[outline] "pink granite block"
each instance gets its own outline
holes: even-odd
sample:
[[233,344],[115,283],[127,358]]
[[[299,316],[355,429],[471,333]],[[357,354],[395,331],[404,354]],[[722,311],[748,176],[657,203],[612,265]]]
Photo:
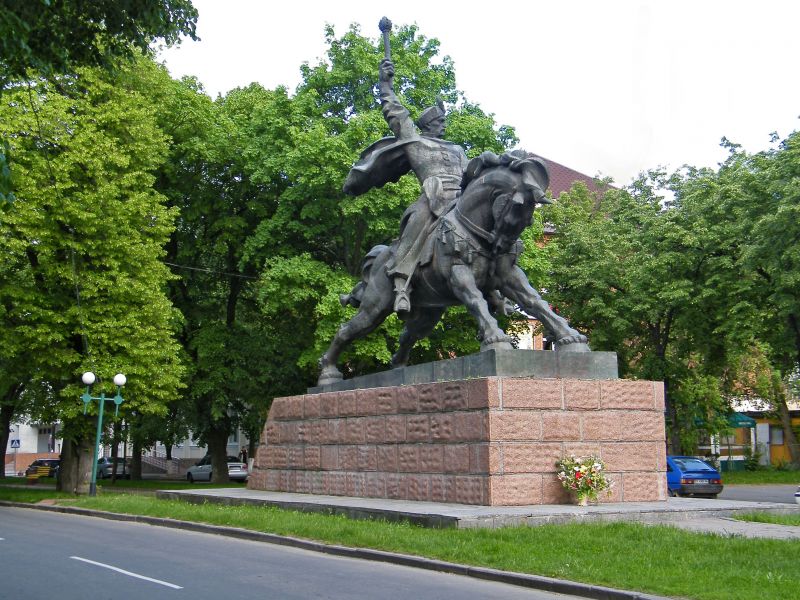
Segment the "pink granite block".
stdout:
[[374,397],[375,409],[375,414],[381,415],[392,414],[396,414],[398,411],[396,394],[397,388],[379,388],[379,393]]
[[446,443],[454,440],[456,436],[455,427],[456,416],[455,413],[438,413],[430,416],[430,440],[433,442],[441,442]]
[[443,447],[444,473],[463,473],[465,474],[470,472],[470,446],[467,444],[448,444]]
[[638,409],[655,410],[655,401],[653,385],[652,381],[607,380],[601,382],[601,406],[605,409]]
[[542,417],[539,411],[508,410],[498,411],[493,410],[489,414],[489,420],[490,440],[495,441],[538,441],[542,439]]
[[366,418],[364,417],[346,418],[345,431],[345,442],[348,444],[363,444],[366,440]]
[[466,395],[467,395],[467,408],[472,409],[479,409],[498,408],[500,404],[501,388],[500,379],[496,377],[489,378],[470,380],[463,382]]
[[325,486],[329,491],[326,493],[333,495],[343,496],[347,495],[347,474],[342,472],[327,472],[323,474],[326,479]]
[[[417,410],[422,413],[429,412],[440,412],[443,408],[443,397],[442,393],[444,386],[440,384],[432,383],[413,386],[417,393]],[[412,409],[407,412],[414,412]]]
[[489,447],[489,443],[475,443],[469,445],[470,455],[470,459],[469,472],[475,474],[488,474],[490,470]]
[[579,416],[570,412],[545,412],[541,414],[542,424],[542,439],[546,441],[577,441],[581,440],[581,421]]
[[339,447],[335,445],[324,445],[320,447],[320,461],[321,465],[320,468],[324,470],[335,470],[339,469],[339,462],[338,458],[339,452]]
[[334,418],[338,416],[338,393],[328,393],[324,394],[319,394],[320,410],[320,416],[324,418]]
[[344,443],[345,437],[344,436],[346,419],[326,419],[321,421],[321,443],[333,444]]
[[650,411],[619,411],[600,411],[596,413],[586,413],[582,415],[582,432],[584,441],[596,440],[609,441],[661,441],[665,439],[664,419],[661,413]]
[[274,398],[270,406],[268,414],[268,418],[275,420],[281,420],[285,418],[284,415],[286,411],[287,399],[282,397],[278,398]]
[[385,417],[381,416],[373,416],[365,418],[365,442],[375,444],[385,442],[386,434]]
[[494,475],[489,478],[490,505],[502,505],[513,506],[542,504],[542,474],[518,474],[516,475]]
[[291,469],[302,469],[304,466],[304,446],[296,445],[287,447],[287,467]]
[[398,445],[391,444],[393,445],[380,445],[376,447],[377,459],[377,470],[387,472],[398,472]]
[[469,407],[469,393],[467,381],[460,381],[458,382],[447,382],[440,386],[440,393],[442,409],[446,411],[454,411],[467,410]]
[[393,388],[378,388],[376,389],[361,389],[355,391],[356,399],[356,413],[361,416],[373,415],[377,414],[378,398],[383,395],[393,397]]
[[364,497],[367,489],[366,482],[366,473],[346,473],[346,495],[352,497]]
[[350,416],[358,416],[358,408],[356,400],[356,395],[354,391],[343,391],[338,393],[337,402],[337,413],[339,417]]
[[654,381],[653,384],[655,404],[655,410],[662,413],[665,409],[665,398],[664,383],[659,381]]
[[658,473],[635,473],[624,473],[622,476],[622,497],[624,502],[653,501],[664,500],[663,493],[663,485]]
[[409,442],[428,442],[430,439],[430,419],[429,415],[408,415],[406,423],[406,440]]
[[463,441],[473,441],[478,442],[484,440],[489,428],[488,422],[489,418],[488,412],[484,411],[455,412],[455,422],[456,440]]
[[609,471],[657,471],[660,466],[660,455],[664,445],[659,442],[628,442],[614,443],[609,442],[601,444],[601,457]]
[[564,406],[566,410],[596,410],[600,408],[601,388],[599,381],[574,380],[564,380]]
[[463,504],[479,505],[487,503],[488,492],[486,479],[479,476],[456,476],[452,478],[455,484],[455,497],[452,501]]
[[407,490],[408,480],[403,474],[388,473],[385,475],[386,487],[386,497],[393,499],[407,499]]
[[489,449],[489,474],[503,474],[502,444],[492,442],[488,445]]
[[389,443],[405,442],[407,438],[406,425],[407,416],[403,415],[390,415],[385,417],[385,426],[386,432],[385,437],[385,441]]
[[309,419],[313,419],[321,417],[321,402],[319,394],[309,394],[304,396],[304,406],[303,408],[304,418]]
[[414,501],[429,501],[430,495],[430,477],[426,475],[413,474],[415,475],[409,475],[407,479],[407,499]]
[[315,446],[306,446],[304,449],[304,464],[306,469],[317,470],[321,469],[321,450],[320,446],[313,445]]
[[293,396],[287,399],[285,418],[290,419],[302,419],[304,416],[303,412],[304,402],[304,395]]
[[288,446],[275,446],[268,451],[267,458],[268,456],[267,464],[268,468],[275,469],[285,469],[288,465]]
[[563,448],[564,456],[586,457],[590,456],[601,457],[601,442],[565,442]]
[[418,412],[419,388],[421,386],[414,385],[409,386],[402,386],[395,389],[395,393],[397,405],[397,412],[402,414],[405,413],[414,413]]
[[544,442],[540,443],[509,443],[503,444],[503,470],[504,474],[519,473],[541,473],[556,472],[555,463],[562,457],[562,444],[553,442]]
[[386,474],[378,472],[365,473],[365,497],[384,498],[386,497]]
[[273,420],[268,420],[265,425],[264,432],[262,436],[262,440],[266,443],[272,444],[279,443],[279,433],[280,429],[278,423]]
[[345,471],[353,471],[357,470],[358,462],[358,447],[354,445],[343,445],[338,447],[338,469]]
[[568,491],[564,489],[561,483],[557,478],[554,472],[542,475],[542,495],[541,504],[561,504],[573,502]]
[[439,473],[443,472],[444,466],[444,450],[442,445],[429,445],[425,444],[419,446],[419,471],[426,473]]
[[419,447],[416,445],[407,445],[405,444],[398,447],[398,470],[402,472],[419,472]]
[[361,445],[357,447],[358,452],[357,457],[357,470],[362,472],[371,471],[377,471],[377,447],[374,445]]
[[446,500],[445,480],[446,476],[438,475],[432,475],[429,477],[430,493],[430,502],[445,502]]
[[515,408],[538,409],[562,409],[562,379],[507,378],[502,379],[502,405],[503,409]]

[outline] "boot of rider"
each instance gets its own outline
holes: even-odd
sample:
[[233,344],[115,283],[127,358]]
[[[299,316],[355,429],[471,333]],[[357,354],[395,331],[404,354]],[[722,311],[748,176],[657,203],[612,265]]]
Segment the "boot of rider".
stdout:
[[410,296],[411,288],[406,278],[398,276],[394,277],[395,293],[394,311],[399,313],[402,312],[408,312],[411,308]]

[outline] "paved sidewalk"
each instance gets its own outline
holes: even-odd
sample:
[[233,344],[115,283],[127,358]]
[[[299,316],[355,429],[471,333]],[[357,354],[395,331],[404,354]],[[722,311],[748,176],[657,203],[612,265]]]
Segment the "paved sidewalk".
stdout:
[[[653,524],[697,524],[697,529],[722,533],[734,527],[731,523],[739,523],[729,518],[739,514],[758,511],[779,514],[800,514],[800,508],[789,504],[686,498],[671,498],[663,502],[604,503],[586,507],[571,505],[536,505],[512,507],[471,505],[365,498],[260,491],[241,488],[217,488],[211,489],[158,491],[158,497],[184,500],[190,502],[216,502],[233,505],[242,504],[268,505],[307,512],[320,512],[346,515],[352,518],[380,518],[392,521],[407,520],[427,527],[488,528],[518,525],[533,526],[547,524],[594,521],[632,521]],[[800,532],[800,527],[776,526],[765,527],[761,524],[753,524],[768,537],[780,537],[766,534],[775,527]],[[700,526],[706,522],[705,530]]]
[[790,526],[737,520],[725,517],[703,517],[670,523],[674,526],[691,531],[713,533],[728,536],[740,536],[750,538],[800,539],[800,526]]

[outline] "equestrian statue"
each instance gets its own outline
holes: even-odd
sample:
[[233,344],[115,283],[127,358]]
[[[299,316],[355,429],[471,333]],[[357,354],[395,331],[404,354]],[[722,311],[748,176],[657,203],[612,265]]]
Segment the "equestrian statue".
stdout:
[[481,350],[512,350],[511,339],[500,329],[493,313],[506,310],[507,299],[541,322],[561,352],[589,352],[587,338],[574,329],[546,303],[528,281],[516,260],[524,247],[518,236],[531,223],[535,205],[552,203],[544,194],[550,180],[544,162],[520,149],[499,155],[488,151],[469,161],[462,147],[444,139],[445,112],[441,102],[423,111],[415,125],[393,91],[394,68],[389,51],[390,22],[385,18],[380,21],[386,55],[379,68],[379,87],[382,112],[394,136],[382,139],[368,147],[348,174],[343,191],[356,196],[413,172],[421,183],[421,196],[403,213],[399,238],[389,245],[374,246],[363,261],[362,280],[341,301],[359,309],[354,317],[341,326],[321,360],[318,386],[329,385],[343,379],[336,362],[346,346],[376,329],[394,311],[405,323],[391,367],[405,366],[415,343],[430,334],[448,306],[463,304],[477,321]]

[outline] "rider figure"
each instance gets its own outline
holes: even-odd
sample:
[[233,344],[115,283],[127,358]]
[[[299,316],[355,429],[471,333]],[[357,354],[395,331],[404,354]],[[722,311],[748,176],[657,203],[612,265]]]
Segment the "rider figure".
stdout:
[[463,173],[469,161],[462,147],[457,144],[443,140],[445,115],[443,104],[439,101],[438,105],[426,109],[416,122],[422,135],[418,134],[408,111],[399,101],[393,90],[394,65],[390,59],[384,59],[380,66],[380,99],[384,117],[395,136],[402,143],[402,150],[408,163],[422,186],[422,195],[405,212],[401,221],[400,234],[393,261],[388,264],[388,274],[393,277],[396,295],[394,309],[398,312],[410,311],[410,280],[420,260],[428,234],[435,220],[448,209],[458,194]]

